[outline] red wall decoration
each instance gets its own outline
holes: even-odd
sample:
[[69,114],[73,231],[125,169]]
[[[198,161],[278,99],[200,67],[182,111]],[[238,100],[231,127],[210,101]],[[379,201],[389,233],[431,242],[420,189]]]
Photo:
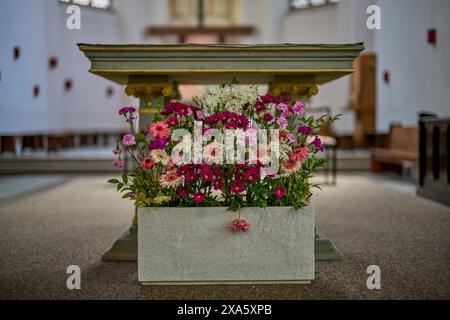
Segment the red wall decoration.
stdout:
[[114,93],[114,88],[112,86],[108,86],[110,87],[107,87],[106,92],[106,96],[108,97],[112,97]]
[[58,58],[54,56],[53,56],[49,58],[49,69],[56,69],[58,65]]
[[383,72],[383,79],[386,84],[389,84],[390,82],[390,72],[386,70],[386,71]]
[[39,96],[40,92],[40,87],[39,85],[35,85],[33,88],[33,97],[36,98]]
[[432,29],[428,29],[428,43],[432,45],[436,45],[437,43],[437,30],[434,28],[430,28]]
[[64,83],[64,88],[66,92],[70,92],[72,90],[73,84],[72,80],[70,79],[66,79]]
[[13,57],[14,61],[18,60],[19,59],[21,54],[21,50],[20,47],[17,46],[13,48]]

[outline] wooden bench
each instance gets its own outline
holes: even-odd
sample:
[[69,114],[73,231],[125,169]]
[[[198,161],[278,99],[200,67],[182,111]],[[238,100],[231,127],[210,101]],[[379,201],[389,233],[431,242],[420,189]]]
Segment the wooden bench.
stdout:
[[420,135],[420,172],[419,187],[417,191],[418,195],[437,201],[450,207],[450,118],[445,119],[429,116],[422,116],[419,121]]
[[388,141],[388,148],[376,148],[372,149],[371,164],[371,168],[372,172],[381,172],[387,170],[395,170],[401,172],[402,164],[406,161],[417,163],[419,159],[419,131],[418,127],[412,127],[392,126],[390,130]]

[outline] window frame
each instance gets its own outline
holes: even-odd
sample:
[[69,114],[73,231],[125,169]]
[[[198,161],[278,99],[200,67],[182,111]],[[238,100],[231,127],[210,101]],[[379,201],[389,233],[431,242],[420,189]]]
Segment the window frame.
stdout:
[[292,3],[296,0],[288,0],[289,7],[290,11],[294,11],[292,12],[298,11],[311,9],[324,7],[327,6],[336,5],[340,3],[340,0],[324,0],[325,2],[326,3],[316,5],[312,3],[312,0],[304,0],[308,2],[308,6],[302,7],[297,7]]
[[58,0],[58,3],[64,5],[75,5],[79,6],[83,8],[90,8],[95,10],[110,11],[112,10],[113,6],[113,0],[109,0],[110,3],[108,7],[106,8],[97,7],[92,5],[92,0],[89,0],[89,4],[83,4],[74,2],[74,0]]

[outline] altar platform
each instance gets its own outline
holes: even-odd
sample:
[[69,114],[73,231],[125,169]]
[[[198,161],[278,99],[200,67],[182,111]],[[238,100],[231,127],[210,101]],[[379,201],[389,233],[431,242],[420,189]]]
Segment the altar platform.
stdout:
[[[101,256],[113,237],[128,227],[131,204],[117,196],[114,189],[105,183],[107,176],[79,176],[32,193],[19,193],[0,201],[0,254],[3,258],[0,273],[0,299],[240,299],[448,299],[448,289],[450,285],[450,272],[447,261],[450,223],[449,218],[450,208],[414,195],[414,186],[368,174],[339,174],[337,186],[324,187],[324,192],[317,191],[313,201],[316,211],[317,227],[338,246],[346,259],[342,261],[316,262],[316,279],[310,286],[294,285],[221,286],[143,287],[137,281],[136,263],[130,262],[101,262]],[[373,264],[381,266],[382,290],[373,292],[366,287],[367,267]],[[67,280],[66,267],[73,264],[81,267],[81,290],[68,290],[65,285]]]

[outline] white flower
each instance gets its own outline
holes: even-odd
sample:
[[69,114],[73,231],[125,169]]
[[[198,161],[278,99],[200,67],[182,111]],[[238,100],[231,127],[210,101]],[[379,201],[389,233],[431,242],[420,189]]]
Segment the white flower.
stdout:
[[153,201],[156,204],[161,204],[165,202],[169,202],[171,199],[171,197],[169,196],[158,196],[154,198]]
[[152,151],[151,154],[152,157],[156,163],[160,163],[164,165],[167,165],[170,160],[170,158],[168,154],[163,150],[158,149]]
[[255,86],[248,86],[226,85],[227,86],[214,87],[209,89],[207,93],[200,97],[195,97],[194,101],[207,117],[216,112],[228,111],[238,113],[242,113],[244,104],[248,103],[252,106],[258,97],[258,88]]

